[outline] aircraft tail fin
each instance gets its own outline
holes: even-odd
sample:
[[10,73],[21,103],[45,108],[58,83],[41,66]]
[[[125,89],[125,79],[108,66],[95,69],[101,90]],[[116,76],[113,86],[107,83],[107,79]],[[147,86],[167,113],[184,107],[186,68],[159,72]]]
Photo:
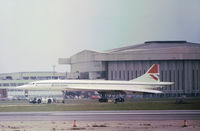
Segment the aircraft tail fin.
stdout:
[[160,82],[159,75],[158,77],[159,73],[159,65],[157,64],[153,64],[155,65],[152,65],[146,73],[139,77],[132,80],[130,81],[136,82],[140,82],[138,81],[143,82]]

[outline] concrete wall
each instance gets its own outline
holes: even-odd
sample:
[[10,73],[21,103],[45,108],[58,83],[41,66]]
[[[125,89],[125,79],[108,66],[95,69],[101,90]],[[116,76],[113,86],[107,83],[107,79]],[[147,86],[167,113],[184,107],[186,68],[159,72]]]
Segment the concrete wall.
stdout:
[[86,62],[72,63],[71,66],[71,72],[78,72],[76,71],[81,72],[88,72],[101,71],[105,71],[105,67],[102,61],[92,61],[90,62]]
[[6,98],[7,96],[7,90],[5,89],[0,89],[0,98]]

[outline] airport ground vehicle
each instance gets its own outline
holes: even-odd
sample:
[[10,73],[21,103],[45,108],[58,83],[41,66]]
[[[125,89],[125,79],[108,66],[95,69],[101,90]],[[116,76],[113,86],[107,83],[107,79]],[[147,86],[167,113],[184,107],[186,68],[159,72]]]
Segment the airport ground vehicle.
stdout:
[[43,97],[39,98],[35,97],[34,98],[30,98],[29,101],[29,103],[34,103],[32,104],[38,103],[38,104],[42,103],[45,104],[49,104],[56,101],[54,100],[56,99],[54,99],[50,97],[46,97],[48,98]]

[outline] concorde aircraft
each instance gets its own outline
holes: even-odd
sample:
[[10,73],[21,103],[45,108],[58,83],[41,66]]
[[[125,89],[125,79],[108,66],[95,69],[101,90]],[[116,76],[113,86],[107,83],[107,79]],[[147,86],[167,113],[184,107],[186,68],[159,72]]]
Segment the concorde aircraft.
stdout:
[[[108,100],[105,96],[105,94],[109,94],[115,92],[113,93],[131,92],[136,93],[134,92],[149,93],[162,93],[162,91],[156,90],[154,89],[158,88],[162,88],[164,86],[171,85],[174,83],[172,82],[161,82],[158,75],[159,75],[159,65],[157,64],[153,64],[146,73],[139,77],[132,80],[126,81],[103,80],[44,80],[32,82],[26,85],[16,87],[17,89],[28,90],[41,90],[70,91],[95,91],[99,92],[102,96],[99,100],[101,102],[105,102]],[[124,101],[124,99],[121,100]]]

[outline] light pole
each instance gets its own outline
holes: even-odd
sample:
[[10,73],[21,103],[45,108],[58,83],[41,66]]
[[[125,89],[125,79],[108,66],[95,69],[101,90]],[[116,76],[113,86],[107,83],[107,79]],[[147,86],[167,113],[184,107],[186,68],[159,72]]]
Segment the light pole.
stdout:
[[52,68],[53,66],[53,74],[52,78],[55,78],[55,67],[57,66],[53,65]]

